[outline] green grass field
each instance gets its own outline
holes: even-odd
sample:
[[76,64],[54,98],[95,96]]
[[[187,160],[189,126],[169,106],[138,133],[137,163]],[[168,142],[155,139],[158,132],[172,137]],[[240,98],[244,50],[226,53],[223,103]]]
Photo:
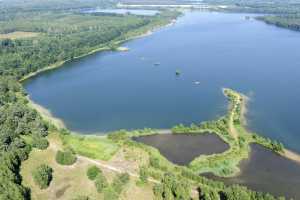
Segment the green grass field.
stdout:
[[108,160],[119,150],[119,146],[108,139],[104,137],[90,136],[82,136],[74,134],[72,134],[68,135],[62,136],[62,139],[64,146],[72,148],[77,154],[88,157],[93,159]]

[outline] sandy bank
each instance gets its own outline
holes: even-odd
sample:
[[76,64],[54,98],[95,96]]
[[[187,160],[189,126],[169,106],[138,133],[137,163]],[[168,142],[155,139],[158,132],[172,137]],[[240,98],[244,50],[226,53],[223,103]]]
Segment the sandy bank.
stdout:
[[281,155],[300,164],[300,155],[297,153],[287,149],[284,149],[284,153],[282,154]]
[[29,102],[28,106],[29,105],[32,108],[36,110],[37,110],[44,120],[52,124],[58,128],[58,129],[65,128],[66,128],[65,124],[64,123],[61,119],[57,118],[52,115],[51,111],[45,108],[31,100],[28,96],[27,98]]

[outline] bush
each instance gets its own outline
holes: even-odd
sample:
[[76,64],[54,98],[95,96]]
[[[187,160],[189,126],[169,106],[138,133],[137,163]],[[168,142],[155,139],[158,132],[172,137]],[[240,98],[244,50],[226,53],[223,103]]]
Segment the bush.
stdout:
[[45,138],[38,136],[34,136],[33,139],[32,143],[32,147],[42,150],[47,149],[47,148],[49,145],[49,144],[46,138]]
[[123,186],[129,182],[130,178],[129,174],[127,173],[123,173],[118,175],[114,178],[112,185],[112,187],[117,194],[120,194],[122,192]]
[[244,187],[236,186],[238,185],[234,185],[230,187],[229,187],[224,190],[224,193],[226,197],[226,199],[231,200],[242,200],[240,199],[246,200],[250,200],[251,198],[249,191],[248,193],[247,191]]
[[33,171],[32,174],[34,182],[38,185],[40,189],[44,189],[48,187],[52,179],[52,175],[53,171],[52,168],[44,164],[42,164]]
[[119,131],[113,132],[108,134],[107,138],[108,136],[108,140],[109,139],[115,142],[117,142],[125,140],[128,138],[127,134],[125,130],[121,130]]
[[101,173],[99,173],[95,179],[95,187],[96,185],[97,192],[101,193],[103,190],[109,186],[107,180],[103,174]]
[[109,187],[105,189],[104,192],[104,198],[102,199],[107,200],[117,200],[119,199],[119,195],[116,193],[112,187]]
[[74,200],[89,200],[91,199],[87,196],[78,196],[73,199]]
[[176,175],[171,173],[165,173],[165,174],[160,184],[156,184],[153,188],[153,192],[155,195],[156,199],[172,199],[189,200],[191,195],[190,196],[191,189],[189,181],[181,177],[176,177]]
[[145,166],[141,166],[143,167],[140,167],[139,172],[139,178],[142,184],[143,183],[147,183],[148,181],[149,174],[147,168]]
[[77,159],[74,153],[69,150],[68,150],[64,152],[60,151],[58,151],[56,155],[56,162],[62,165],[71,165],[75,163]]
[[90,166],[92,167],[89,167],[87,171],[87,175],[90,180],[96,180],[94,179],[98,176],[97,175],[101,173],[102,174],[101,168],[100,170],[99,168],[95,166]]
[[156,168],[156,169],[160,167],[160,162],[158,158],[151,156],[149,159],[149,163],[151,167]]

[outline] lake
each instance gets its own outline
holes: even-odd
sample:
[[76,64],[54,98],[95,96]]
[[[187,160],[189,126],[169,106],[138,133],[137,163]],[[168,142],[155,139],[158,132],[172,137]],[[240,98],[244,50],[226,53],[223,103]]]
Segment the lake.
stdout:
[[[221,91],[221,87],[228,87],[241,92],[249,96],[248,128],[268,137],[282,141],[290,149],[300,152],[300,127],[297,123],[299,118],[300,108],[300,61],[299,57],[300,33],[275,27],[256,20],[245,20],[245,14],[203,12],[187,12],[184,16],[180,17],[175,25],[161,29],[150,36],[137,39],[123,44],[131,50],[127,52],[101,52],[67,63],[62,67],[36,76],[24,83],[25,89],[33,100],[51,111],[53,115],[63,120],[68,128],[74,131],[84,133],[101,133],[122,128],[131,129],[148,127],[155,128],[169,128],[179,123],[187,124],[214,119],[226,113],[227,109],[227,102]],[[174,74],[177,69],[181,71],[180,77]]]
[[241,174],[236,177],[230,178],[224,178],[216,177],[210,174],[205,174],[206,177],[210,178],[224,182],[228,184],[239,184],[244,185],[256,191],[268,192],[274,195],[279,196],[284,196],[290,198],[296,199],[300,199],[300,190],[299,192],[300,184],[300,165],[293,161],[289,160],[270,151],[259,145],[251,145],[252,152],[249,160],[242,161],[240,166],[242,171],[241,170]]
[[208,155],[216,153],[221,153],[229,149],[229,145],[226,143],[215,134],[205,133],[194,135],[182,134],[162,134],[145,136],[135,137],[134,136],[133,140],[139,142],[149,145],[158,149],[162,155],[166,157],[170,161],[176,164],[181,165],[186,165],[188,164],[197,157],[201,155]]

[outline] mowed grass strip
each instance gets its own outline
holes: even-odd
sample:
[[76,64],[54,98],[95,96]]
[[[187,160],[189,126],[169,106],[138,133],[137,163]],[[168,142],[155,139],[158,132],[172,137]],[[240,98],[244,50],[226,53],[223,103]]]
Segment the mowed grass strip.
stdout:
[[108,160],[119,150],[119,146],[110,140],[105,137],[89,136],[82,136],[74,134],[69,134],[71,135],[66,135],[62,138],[64,145],[73,149],[77,154],[88,157],[94,159],[98,159],[107,161]]
[[38,36],[40,33],[33,32],[29,32],[15,31],[17,32],[13,32],[5,34],[0,34],[0,39],[10,39],[15,40],[13,39],[29,38]]

